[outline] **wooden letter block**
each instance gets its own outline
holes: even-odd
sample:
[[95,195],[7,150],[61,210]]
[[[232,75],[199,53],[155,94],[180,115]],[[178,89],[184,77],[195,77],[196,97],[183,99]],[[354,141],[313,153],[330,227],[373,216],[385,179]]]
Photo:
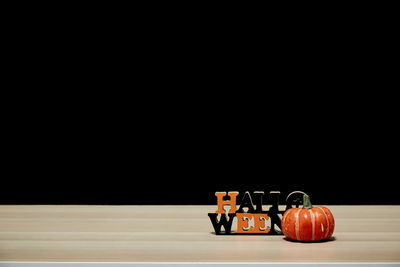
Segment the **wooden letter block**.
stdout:
[[218,208],[216,212],[214,213],[221,214],[225,214],[225,211],[223,207],[225,205],[229,205],[231,206],[229,212],[227,213],[236,213],[236,198],[239,193],[240,192],[228,192],[228,196],[230,196],[230,200],[225,201],[224,202],[223,197],[226,196],[226,192],[216,192],[215,194],[217,197],[217,202]]
[[[279,210],[279,201],[280,191],[270,191],[269,196],[271,207],[267,210],[263,210],[263,203],[264,191],[254,191],[253,200],[251,195],[247,190],[244,194],[239,204],[237,201],[237,197],[240,193],[236,191],[231,191],[229,192],[216,192],[215,195],[217,198],[217,210],[213,213],[207,213],[211,221],[216,234],[257,234],[278,235],[282,235],[281,226],[281,218],[285,211],[285,210]],[[289,209],[297,198],[298,193],[305,194],[299,191],[295,191],[288,195],[286,202],[286,210]],[[233,222],[235,217],[237,217],[237,230],[232,229]],[[229,210],[223,209],[226,204],[230,206]],[[235,208],[238,203],[239,205],[239,209]],[[223,227],[226,231],[221,231]]]
[[269,232],[271,228],[267,227],[267,222],[269,218],[267,214],[244,213],[236,213],[237,218],[238,222],[237,233],[249,233],[253,234],[254,233],[265,234]]

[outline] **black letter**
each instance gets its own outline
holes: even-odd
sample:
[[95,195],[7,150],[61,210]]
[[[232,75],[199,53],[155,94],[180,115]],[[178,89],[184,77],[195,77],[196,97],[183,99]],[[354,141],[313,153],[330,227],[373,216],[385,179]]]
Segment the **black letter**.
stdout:
[[283,215],[284,211],[279,211],[279,198],[280,192],[278,191],[270,191],[270,195],[272,199],[272,205],[270,209],[268,211],[268,216],[270,217],[271,221],[271,229],[269,233],[270,234],[272,235],[281,234],[281,232],[277,232],[275,229],[275,225],[278,226],[279,229],[281,229],[281,220],[279,216],[278,215],[279,213]]
[[253,198],[255,198],[256,208],[255,212],[258,213],[265,213],[262,209],[262,200],[264,195],[264,191],[255,191],[253,194]]
[[220,220],[218,222],[217,217],[218,213],[208,213],[208,217],[209,216],[215,231],[216,235],[217,235],[221,234],[221,227],[223,226],[225,230],[225,234],[230,234],[231,232],[231,230],[233,219],[236,215],[235,213],[230,213],[228,214],[229,218],[229,222],[227,219],[226,214],[221,214]]
[[244,207],[248,207],[248,213],[254,213],[254,208],[250,194],[247,190],[243,197],[239,210],[238,209],[236,213],[244,213],[243,209]]

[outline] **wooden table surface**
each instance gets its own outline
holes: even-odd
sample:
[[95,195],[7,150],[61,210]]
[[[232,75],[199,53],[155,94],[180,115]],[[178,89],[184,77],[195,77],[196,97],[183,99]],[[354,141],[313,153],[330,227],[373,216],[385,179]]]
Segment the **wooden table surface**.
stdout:
[[111,262],[115,261],[134,262],[266,262],[400,262],[400,206],[328,206],[335,216],[336,224],[333,241],[318,243],[302,243],[286,241],[282,236],[244,235],[215,235],[207,213],[215,211],[216,206],[93,206],[1,205],[0,210],[0,261],[54,261],[59,262],[80,261]]

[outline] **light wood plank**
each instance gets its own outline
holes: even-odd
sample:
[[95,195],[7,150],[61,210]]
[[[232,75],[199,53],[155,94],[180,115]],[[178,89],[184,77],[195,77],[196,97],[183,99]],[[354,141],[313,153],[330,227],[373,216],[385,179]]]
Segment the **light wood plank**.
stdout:
[[334,234],[335,240],[321,243],[305,243],[289,242],[281,236],[215,236],[207,212],[215,212],[216,206],[90,206],[2,205],[0,209],[0,261],[123,261],[146,262],[150,261],[185,262],[190,261],[211,262],[232,261],[253,262],[295,262],[400,262],[400,206],[328,206],[335,216],[336,226]]

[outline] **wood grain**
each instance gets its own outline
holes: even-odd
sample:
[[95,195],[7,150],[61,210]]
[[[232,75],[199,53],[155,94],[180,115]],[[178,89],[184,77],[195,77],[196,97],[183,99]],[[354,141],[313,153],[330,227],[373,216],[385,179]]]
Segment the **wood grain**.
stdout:
[[335,216],[336,224],[333,241],[318,243],[302,243],[286,241],[282,236],[234,236],[214,235],[207,213],[215,211],[216,206],[80,206],[2,205],[0,209],[0,261],[100,261],[157,262],[161,261],[172,262],[295,262],[400,262],[400,206],[328,206]]

